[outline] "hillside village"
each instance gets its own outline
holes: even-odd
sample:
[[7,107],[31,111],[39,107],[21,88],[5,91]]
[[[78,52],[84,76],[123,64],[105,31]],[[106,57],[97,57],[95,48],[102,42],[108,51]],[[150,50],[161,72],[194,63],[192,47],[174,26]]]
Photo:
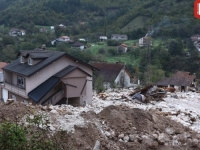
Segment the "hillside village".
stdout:
[[0,0],[0,114],[0,149],[11,150],[120,150],[175,150],[196,150],[200,149],[200,114],[199,110],[200,104],[200,54],[200,34],[199,19],[194,17],[192,7],[194,2],[183,0],[170,1],[164,0],[152,0],[140,1],[118,0],[114,1],[70,0],[57,1],[53,0],[41,1],[12,0],[8,1]]

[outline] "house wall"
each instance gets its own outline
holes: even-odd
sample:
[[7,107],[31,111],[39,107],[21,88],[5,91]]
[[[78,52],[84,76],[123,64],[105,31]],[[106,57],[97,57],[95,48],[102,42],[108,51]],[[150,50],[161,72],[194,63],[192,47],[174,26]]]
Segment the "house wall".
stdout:
[[[126,69],[122,69],[115,80],[115,82],[118,86],[119,85],[121,81],[120,81],[122,77],[124,78],[121,80],[124,80],[124,87],[129,87],[131,85],[130,81],[130,77],[125,70]],[[122,76],[124,75],[124,77]],[[122,86],[121,84],[120,86]]]
[[3,71],[4,81],[9,82],[11,83],[12,81],[12,73],[10,72]]
[[[63,69],[69,65],[77,66],[92,76],[92,69],[80,63],[70,59],[65,56],[64,56],[59,59],[51,64],[47,66],[43,69],[39,71],[30,77],[25,77],[26,96],[28,96],[28,93],[34,89],[49,78],[54,75],[58,72]],[[92,82],[90,81],[88,81],[85,87],[85,93],[88,93],[82,96],[85,98],[81,98],[86,100],[88,101],[86,102],[91,104],[92,100]],[[6,77],[6,80],[15,84],[16,86],[17,84],[17,74],[9,72],[4,71],[4,77]],[[19,98],[18,97],[19,101],[22,101],[26,98],[21,98],[23,97]],[[75,73],[76,75],[76,72],[73,72],[73,73],[69,75],[74,76]],[[85,79],[87,75],[84,72],[84,74]],[[91,80],[93,79],[91,78],[87,77]]]
[[28,93],[34,89],[36,87],[42,83],[55,74],[69,65],[78,66],[85,71],[92,75],[92,71],[91,68],[89,68],[68,58],[65,56],[63,56],[63,57],[59,59],[51,64],[47,66],[43,69],[36,73],[30,77],[28,78],[27,76],[26,81],[26,93]]
[[20,96],[9,91],[8,98],[11,99],[12,99],[12,95],[14,95],[16,97],[16,101],[20,102],[24,102],[33,103],[31,99],[29,98],[27,99]]

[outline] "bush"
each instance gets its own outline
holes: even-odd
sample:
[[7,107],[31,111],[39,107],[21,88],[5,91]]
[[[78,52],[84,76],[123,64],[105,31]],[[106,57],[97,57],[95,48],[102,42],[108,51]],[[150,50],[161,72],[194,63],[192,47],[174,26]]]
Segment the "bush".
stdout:
[[[18,121],[17,123],[5,122],[0,124],[0,149],[3,150],[60,150],[64,148],[62,147],[61,149],[62,144],[60,143],[56,143],[58,140],[54,136],[49,133],[50,132],[48,124],[49,124],[45,116],[41,115],[34,115],[34,117],[27,117],[26,121],[29,125],[19,125]],[[60,138],[60,135],[58,133],[57,138]]]
[[102,48],[98,50],[98,53],[103,54],[105,54],[105,49]]
[[112,55],[110,56],[114,56],[118,54],[116,49],[109,49],[108,52]]
[[119,41],[113,40],[108,40],[107,43],[108,46],[117,46],[121,44]]

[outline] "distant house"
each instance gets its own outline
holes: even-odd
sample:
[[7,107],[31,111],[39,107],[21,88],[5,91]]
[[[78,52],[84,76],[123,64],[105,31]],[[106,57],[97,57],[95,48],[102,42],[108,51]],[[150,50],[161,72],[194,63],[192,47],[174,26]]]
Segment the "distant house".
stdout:
[[196,41],[200,41],[200,34],[196,34],[196,35],[191,36],[191,39],[194,43]]
[[108,39],[107,36],[99,36],[99,40],[102,41],[106,41]]
[[147,46],[152,46],[152,38],[150,36],[146,36],[139,39],[139,45],[140,47]]
[[79,41],[86,42],[86,39],[82,38],[80,38]]
[[34,104],[48,105],[49,104],[55,105],[56,104],[70,104],[76,106],[78,106],[92,103],[92,76],[93,72],[96,68],[64,52],[46,50],[42,49],[36,49],[32,50],[21,50],[18,54],[19,58],[4,67],[3,70],[5,76],[4,79],[3,84],[0,85],[0,99],[5,102],[9,99],[13,99],[17,101],[26,102],[30,102]]
[[184,91],[188,91],[188,88],[191,87],[195,87],[196,85],[196,75],[189,72],[180,71],[176,71],[176,73],[171,77],[165,79],[156,83],[157,86],[164,87],[170,87],[170,86],[175,88],[177,90]]
[[85,25],[85,22],[80,20],[79,20],[78,24],[81,25]]
[[73,47],[78,48],[82,50],[84,49],[84,44],[81,43],[77,41],[70,46]]
[[195,40],[194,45],[197,49],[199,52],[200,50],[200,41],[196,41]]
[[26,34],[26,32],[27,31],[16,28],[11,28],[10,32],[9,33],[10,36],[22,36]]
[[0,83],[2,83],[4,78],[3,73],[3,72],[2,68],[6,66],[8,63],[4,62],[0,62]]
[[128,49],[128,45],[124,44],[120,44],[122,45],[117,46],[117,50],[119,51],[123,51],[122,52],[126,53]]
[[200,51],[200,35],[198,34],[191,36],[191,39],[194,44],[194,46],[198,49],[196,50]]
[[133,85],[132,82],[133,76],[127,68],[125,64],[115,63],[110,63],[98,62],[94,62],[90,64],[100,70],[95,72],[97,77],[103,77],[104,87],[106,88],[110,88],[111,86],[111,84],[115,83],[117,87],[129,87]]
[[57,41],[61,42],[65,42],[70,41],[70,37],[66,36],[62,36],[58,38]]
[[59,24],[59,27],[64,28],[65,28],[67,27],[63,24]]
[[50,30],[53,31],[55,30],[55,27],[54,26],[50,26]]
[[123,34],[112,34],[111,36],[111,40],[128,40],[128,39],[127,35]]
[[43,27],[44,28],[40,28],[39,31],[42,32],[47,32],[47,29]]

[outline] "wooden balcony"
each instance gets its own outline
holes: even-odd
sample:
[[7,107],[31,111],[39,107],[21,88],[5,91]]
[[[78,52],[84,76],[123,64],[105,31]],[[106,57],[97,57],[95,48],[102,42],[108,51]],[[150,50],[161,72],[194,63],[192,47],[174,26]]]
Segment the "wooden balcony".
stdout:
[[5,82],[4,86],[7,90],[20,96],[27,97],[26,94],[26,93],[25,89],[23,89],[14,85],[10,84],[6,82]]

